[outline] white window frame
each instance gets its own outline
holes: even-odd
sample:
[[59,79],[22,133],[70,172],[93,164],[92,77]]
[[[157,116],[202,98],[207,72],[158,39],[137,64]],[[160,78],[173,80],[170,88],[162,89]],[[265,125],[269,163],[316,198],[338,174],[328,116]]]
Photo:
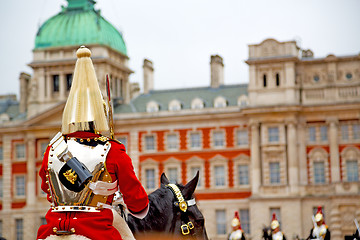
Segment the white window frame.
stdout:
[[[269,126],[267,129],[268,139],[268,143],[279,143],[280,139],[280,130],[278,126]],[[276,139],[273,139],[274,138]]]
[[341,137],[341,141],[346,142],[348,142],[350,139],[349,129],[349,125],[347,124],[343,124],[341,125],[340,126],[340,131]]
[[147,103],[146,108],[146,112],[151,113],[159,112],[160,110],[160,105],[155,101],[151,101]]
[[[140,163],[141,169],[141,182],[144,187],[147,190],[145,191],[151,192],[155,190],[159,187],[159,183],[158,179],[159,173],[159,163],[156,161],[150,158],[149,158]],[[154,177],[155,179],[154,186],[155,184],[154,188],[147,188],[147,181],[146,170],[151,170],[153,169],[154,171]]]
[[[24,238],[24,219],[22,218],[16,218],[15,221],[15,234],[16,240],[23,240]],[[19,226],[18,222],[19,223],[21,223],[21,226]],[[22,227],[19,230],[18,227]],[[19,219],[19,222],[18,221]]]
[[352,124],[352,136],[353,140],[358,141],[360,140],[360,125],[359,123],[356,123]]
[[249,105],[249,101],[247,96],[245,95],[241,95],[239,98],[238,96],[237,105],[241,107],[247,107],[245,106]]
[[168,107],[169,111],[180,111],[182,109],[182,105],[180,101],[175,99],[175,100],[170,101]]
[[249,209],[239,209],[239,213],[240,221],[242,228],[246,234],[250,234],[250,213]]
[[[24,174],[14,174],[13,177],[14,184],[13,188],[14,192],[14,198],[19,199],[25,199],[26,197],[26,190],[27,192],[26,185],[26,175]],[[23,185],[24,183],[24,194],[19,195],[18,188],[18,179],[19,179],[22,178],[24,182]]]
[[[18,142],[14,144],[14,159],[17,161],[24,161],[26,158],[26,146],[25,142]],[[23,156],[19,156],[18,152],[19,148],[19,146],[23,146]]]
[[[226,210],[224,209],[216,209],[215,212],[216,230],[216,235],[219,236],[225,236],[227,232],[227,223]],[[224,230],[220,232],[219,230]]]
[[[210,159],[210,177],[211,175],[210,181],[210,185],[212,188],[219,189],[223,189],[228,188],[229,184],[228,173],[228,162],[229,160],[221,155],[217,154],[219,155],[217,155]],[[215,171],[215,167],[218,166],[223,166],[224,168],[224,186],[216,186]]]
[[[309,160],[310,174],[310,182],[315,185],[320,185],[327,184],[329,181],[329,167],[328,160],[329,154],[322,148],[318,147],[311,150],[308,155]],[[324,169],[325,183],[315,183],[315,175],[314,163],[316,162],[323,162],[324,164]]]
[[[166,141],[165,145],[167,150],[170,151],[175,151],[179,150],[179,144],[180,146],[179,138],[179,134],[176,132],[166,133]],[[173,141],[175,139],[174,143]],[[175,138],[173,139],[171,138]]]
[[[0,176],[0,201],[3,197],[3,178],[4,177]],[[0,232],[1,234],[1,230]]]
[[327,142],[328,140],[328,127],[327,125],[324,125],[320,126],[320,141],[323,142]]
[[186,160],[187,172],[187,182],[188,182],[193,179],[194,175],[193,177],[191,173],[191,168],[195,167],[199,167],[200,168],[199,177],[199,182],[196,189],[204,189],[205,187],[205,160],[195,156],[191,158]]
[[203,100],[199,98],[196,98],[192,100],[191,105],[191,109],[202,109],[206,106],[205,105]]
[[228,104],[227,105],[227,100],[223,97],[221,96],[219,96],[215,98],[214,101],[214,108],[223,108],[227,106]]
[[181,161],[177,159],[173,158],[168,158],[163,164],[165,173],[170,181],[169,174],[170,169],[176,169],[177,171],[177,181],[178,183],[182,182],[181,165]]
[[[313,168],[314,184],[319,185],[326,184],[326,175],[325,173],[326,169],[325,165],[325,161],[314,161],[313,164]],[[317,166],[321,166],[322,169],[318,169]],[[321,172],[317,171],[319,170],[323,170]],[[319,177],[322,176],[321,178]],[[320,179],[321,181],[318,180]]]
[[[156,152],[157,150],[157,138],[156,134],[145,134],[143,137],[143,147],[144,145],[143,150],[145,152]],[[148,137],[153,137],[154,141],[153,142],[154,148],[152,149],[148,149],[147,138]]]
[[[221,129],[216,129],[218,130],[213,130],[211,136],[212,142],[212,146],[215,148],[225,148],[226,146],[226,135],[225,131]],[[218,140],[217,138],[216,140],[216,138],[218,134],[221,134],[222,136],[222,145],[216,145],[216,144]]]
[[[245,147],[249,146],[249,133],[248,129],[244,128],[245,129],[237,129],[236,132],[236,145],[240,147]],[[240,134],[241,133],[243,134]]]
[[[281,183],[281,163],[278,161],[270,161],[269,164],[269,184],[272,185],[280,185]],[[278,166],[277,169],[272,168],[272,166]],[[273,179],[275,180],[277,181],[273,181]],[[275,177],[275,178],[273,177],[274,175]]]
[[2,163],[4,159],[4,155],[3,146],[4,145],[0,144],[0,163]]
[[357,161],[358,177],[358,181],[360,181],[359,179],[360,177],[360,151],[357,147],[351,146],[347,146],[349,147],[344,148],[340,154],[342,159],[342,166],[341,166],[343,178],[346,183],[348,180],[348,174],[347,161]]
[[316,127],[314,126],[309,126],[307,129],[307,137],[308,135],[307,139],[309,143],[316,143]]
[[[234,187],[239,188],[249,188],[251,183],[251,175],[250,173],[251,171],[250,166],[251,168],[250,162],[250,158],[249,156],[244,154],[241,154],[233,158],[233,173]],[[242,166],[245,165],[248,167],[248,184],[240,184],[239,173],[238,168],[239,170],[239,166]]]
[[[200,131],[189,131],[188,136],[188,149],[195,150],[203,149],[202,148],[202,132]],[[192,135],[195,134],[199,136],[199,146],[193,146],[193,142]]]

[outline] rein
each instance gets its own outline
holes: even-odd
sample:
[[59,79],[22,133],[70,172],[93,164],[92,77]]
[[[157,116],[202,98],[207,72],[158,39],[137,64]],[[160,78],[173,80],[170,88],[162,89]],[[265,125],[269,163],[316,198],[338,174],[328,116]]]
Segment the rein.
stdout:
[[173,204],[177,207],[179,207],[181,215],[181,227],[180,225],[182,235],[186,235],[190,234],[191,230],[194,229],[194,225],[189,219],[187,212],[188,207],[195,205],[196,205],[196,202],[194,198],[187,201],[184,198],[180,190],[177,185],[173,184],[169,184],[165,186],[172,191],[172,192],[175,196],[177,201]]

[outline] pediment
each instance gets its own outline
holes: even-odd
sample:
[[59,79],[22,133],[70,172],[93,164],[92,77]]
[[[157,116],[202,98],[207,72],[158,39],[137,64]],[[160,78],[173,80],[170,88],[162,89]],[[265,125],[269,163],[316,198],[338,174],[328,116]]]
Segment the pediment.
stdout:
[[60,103],[51,108],[40,113],[24,121],[22,125],[30,127],[33,126],[57,126],[61,127],[62,116],[64,107],[65,107],[65,103]]

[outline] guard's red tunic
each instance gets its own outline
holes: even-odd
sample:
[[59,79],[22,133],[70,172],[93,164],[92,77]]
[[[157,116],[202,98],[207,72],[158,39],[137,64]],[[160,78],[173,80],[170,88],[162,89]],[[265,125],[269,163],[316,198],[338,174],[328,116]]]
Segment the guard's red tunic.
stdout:
[[[113,215],[112,211],[108,209],[104,209],[99,212],[52,212],[50,208],[46,215],[47,224],[43,225],[39,228],[37,238],[44,239],[48,236],[54,234],[53,229],[55,227],[59,230],[64,230],[69,231],[74,227],[76,235],[82,235],[93,240],[103,240],[122,239],[118,231],[112,225],[113,219]],[[111,147],[106,159],[106,165],[107,169],[110,174],[113,181],[118,180],[118,184],[124,200],[129,210],[134,213],[140,212],[147,208],[148,202],[148,198],[145,191],[135,174],[131,159],[126,153],[123,145],[115,141],[111,141]],[[39,174],[42,179],[42,183],[41,187],[43,191],[47,193],[47,198],[50,203],[51,201],[50,195],[48,191],[48,184],[46,184],[46,171],[48,167],[48,160],[50,147],[48,147],[44,155],[43,162]],[[85,138],[93,138],[101,136],[88,132],[78,132],[67,135],[68,137]],[[106,204],[111,204],[114,195],[110,195],[107,200]]]

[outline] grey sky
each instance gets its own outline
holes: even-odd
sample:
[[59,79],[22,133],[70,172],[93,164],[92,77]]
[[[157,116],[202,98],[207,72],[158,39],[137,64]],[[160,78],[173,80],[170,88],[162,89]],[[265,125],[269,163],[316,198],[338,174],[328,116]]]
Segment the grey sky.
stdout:
[[[244,62],[248,56],[248,45],[259,43],[269,37],[282,41],[297,40],[301,48],[314,50],[315,57],[324,57],[331,53],[337,55],[351,55],[360,53],[360,0],[354,0],[253,0],[184,0],[180,1],[164,0],[97,0],[96,9],[100,9],[103,16],[123,33],[130,59],[130,68],[136,72],[129,78],[133,82],[138,82],[142,85],[142,59],[147,58],[153,61],[155,70],[155,89],[165,89],[183,87],[208,86],[210,81],[209,55],[218,54],[225,59],[225,84],[248,83],[248,67]],[[62,5],[68,5],[66,0],[0,0],[0,37],[0,94],[20,92],[18,77],[21,71],[32,73],[27,64],[31,62],[36,32],[40,24],[60,11]]]

